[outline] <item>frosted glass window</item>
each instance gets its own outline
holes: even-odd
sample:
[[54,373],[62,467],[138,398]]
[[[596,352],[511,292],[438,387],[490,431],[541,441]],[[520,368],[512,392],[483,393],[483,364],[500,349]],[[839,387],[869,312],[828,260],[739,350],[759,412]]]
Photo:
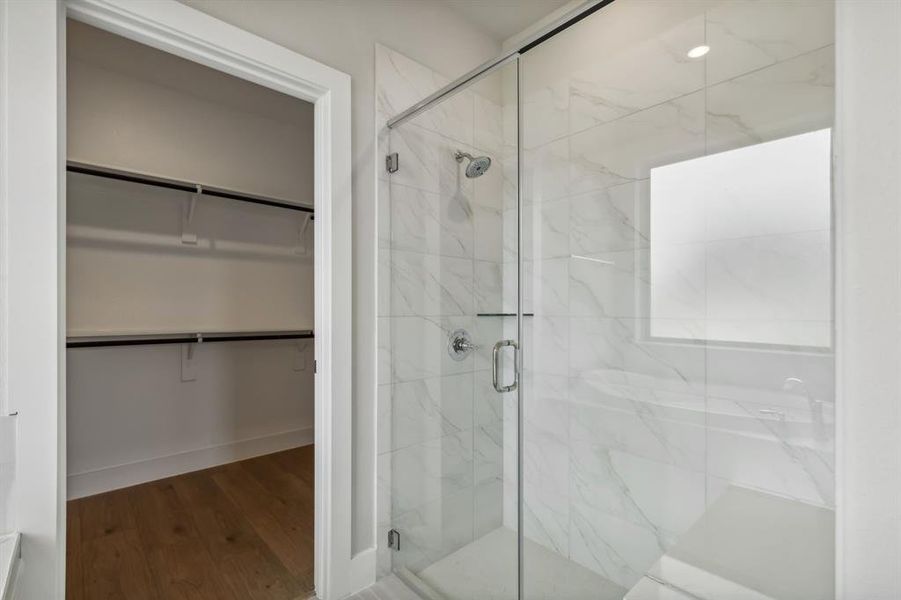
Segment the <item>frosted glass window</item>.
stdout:
[[830,165],[831,130],[824,129],[650,169],[650,336],[729,342],[824,347],[831,346],[831,268]]

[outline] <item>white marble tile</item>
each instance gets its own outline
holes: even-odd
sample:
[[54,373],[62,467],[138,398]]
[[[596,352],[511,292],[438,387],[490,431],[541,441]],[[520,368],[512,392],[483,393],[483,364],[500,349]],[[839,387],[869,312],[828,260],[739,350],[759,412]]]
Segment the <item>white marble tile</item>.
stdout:
[[391,218],[391,228],[389,238],[391,249],[459,257],[472,257],[474,252],[474,228],[472,207],[460,197],[443,197],[437,194],[393,183],[390,188]]
[[524,444],[523,457],[524,481],[537,489],[554,490],[564,496],[569,488],[569,458],[570,450],[567,439],[539,429],[535,428],[530,431],[530,439]]
[[500,151],[488,151],[476,149],[476,155],[487,155],[492,161],[488,170],[479,177],[471,180],[473,191],[472,199],[475,204],[496,209],[504,208],[504,197],[505,175],[504,158]]
[[[536,372],[527,365],[522,379],[523,391],[523,422],[525,434],[529,437],[534,433],[540,433],[551,436],[552,440],[567,440],[569,435],[569,427],[568,378],[558,375],[553,375]],[[538,439],[534,440],[527,439],[526,443],[537,443]]]
[[397,515],[393,521],[394,525],[402,534],[401,549],[393,555],[394,569],[402,566],[415,572],[427,567],[472,541],[473,522],[472,487],[450,492],[439,498],[421,505]]
[[648,247],[650,233],[649,184],[647,180],[620,185],[570,197],[570,252],[579,255],[591,255],[595,253],[635,249]]
[[706,59],[708,85],[716,83],[799,55],[833,43],[835,34],[833,2],[814,0],[794,0],[790,2],[762,2],[751,0],[730,0],[711,3],[706,16],[706,43],[712,48]]
[[414,444],[458,433],[473,427],[473,373],[464,374],[393,384],[391,408],[392,449],[399,449]]
[[489,99],[477,92],[474,96],[474,131],[473,146],[483,152],[498,157],[502,151],[505,144],[504,137],[503,108],[499,103]]
[[645,312],[641,303],[647,295],[649,279],[647,251],[640,250],[592,254],[588,256],[577,256],[572,258],[569,265],[570,283],[570,314],[574,316],[615,317],[641,317]]
[[525,259],[543,259],[568,257],[570,253],[569,245],[570,237],[570,223],[569,202],[566,198],[553,201],[546,201],[540,204],[534,204],[524,208],[523,221],[523,246],[529,249],[524,252]]
[[748,404],[713,398],[708,400],[709,410],[709,447],[708,470],[711,475],[736,483],[824,506],[832,506],[834,502],[834,431],[828,422],[820,430],[813,425],[808,411],[770,404]]
[[653,532],[664,547],[670,540],[684,532],[702,515],[705,509],[706,478],[703,472],[693,471],[590,444],[574,444],[571,454],[571,493],[574,500],[606,513],[641,526]]
[[[378,114],[384,120],[394,116],[448,83],[448,79],[419,63],[384,46],[376,45],[377,96],[376,101]],[[445,135],[468,145],[473,144],[474,116],[474,94],[467,90],[452,97],[413,119],[410,123]]]
[[[511,338],[504,331],[504,317],[491,317],[475,317],[472,328],[468,330],[471,334],[472,340],[477,347],[471,356],[473,363],[473,369],[477,372],[490,372],[493,364],[493,346],[498,340]],[[505,366],[511,359],[513,350],[509,350],[501,355]]]
[[571,77],[570,131],[577,132],[600,123],[604,123],[700,89],[704,86],[705,68],[703,60],[691,59],[686,54],[688,50],[704,43],[704,15],[693,2],[675,3],[649,2],[631,2],[619,8],[617,16],[611,14],[609,23],[599,23],[600,27],[623,29],[629,37],[628,41],[614,39],[623,35],[611,31],[599,32],[593,41],[596,58],[589,66],[576,70]]
[[567,490],[559,490],[541,487],[533,483],[526,476],[523,492],[523,534],[525,538],[564,557],[569,557],[569,501]]
[[664,344],[641,340],[640,336],[647,323],[640,320],[603,318],[587,318],[573,317],[570,322],[570,376],[587,376],[609,383],[630,384],[644,389],[703,394],[705,371],[703,348]]
[[587,192],[612,186],[647,179],[652,167],[679,161],[696,156],[705,150],[704,93],[698,92],[661,104],[614,121],[585,130],[570,137],[571,167],[570,185],[572,193]]
[[638,583],[628,591],[622,600],[695,600],[692,596],[682,593],[678,589],[664,585],[653,579],[646,577],[642,577]]
[[475,205],[473,215],[475,243],[475,257],[480,260],[502,262],[505,252],[504,244],[505,228],[504,216],[499,208],[481,205]]
[[541,81],[546,84],[532,89],[524,89],[522,104],[524,129],[522,133],[524,148],[534,148],[565,135],[568,133],[569,94],[569,81],[566,75],[562,77],[558,74],[553,81]]
[[503,423],[499,421],[478,425],[474,430],[474,480],[476,484],[492,481],[499,481],[503,473]]
[[601,447],[696,471],[703,471],[706,467],[706,406],[704,397],[700,396],[644,389],[589,379],[575,378],[570,381],[570,443]]
[[707,153],[713,153],[831,127],[834,119],[834,48],[830,46],[708,88],[707,93]]
[[391,130],[391,151],[399,154],[399,170],[389,176],[391,182],[454,198],[461,204],[468,205],[471,201],[474,180],[465,177],[465,166],[454,159],[456,150],[471,152],[472,148],[457,141],[420,127],[412,123],[407,123]]
[[569,138],[566,137],[523,152],[523,188],[522,192],[524,205],[555,200],[565,196],[569,193],[570,163]]
[[393,317],[388,319],[390,328],[391,372],[391,381],[398,382],[469,372],[473,370],[473,356],[468,357],[462,361],[455,361],[447,353],[447,343],[449,334],[459,327],[474,333],[471,317],[447,318],[416,317]]
[[413,510],[456,493],[471,490],[473,485],[473,433],[471,429],[439,438],[427,440],[391,452],[392,474],[391,488],[393,512],[397,515]]
[[[532,312],[536,315],[549,316],[566,316],[569,312],[569,258],[556,258],[551,259],[525,262],[524,266],[523,295],[524,293],[523,308],[524,312]],[[505,266],[505,301],[514,302],[516,298],[516,288],[515,265],[508,263]],[[507,275],[512,270],[513,274]]]
[[501,479],[495,478],[476,484],[474,492],[474,510],[473,537],[477,539],[502,526],[503,516],[502,512],[503,508],[503,492]]
[[547,316],[538,313],[533,317],[525,317],[522,348],[524,371],[536,377],[530,384],[538,386],[534,391],[537,397],[549,397],[552,392],[558,400],[565,398],[566,392],[565,382],[557,379],[568,374],[569,364],[569,332],[567,317]]
[[505,418],[509,418],[510,414],[505,414],[504,399],[509,398],[508,402],[515,402],[513,395],[506,395],[498,393],[493,387],[491,377],[491,371],[477,371],[474,375],[474,422],[476,426],[487,425],[498,423],[503,423]]
[[624,520],[612,516],[579,502],[574,502],[571,508],[570,556],[573,561],[590,569],[626,588],[631,588],[665,551],[652,531]]
[[[707,395],[744,402],[772,402],[772,395],[776,393],[781,405],[787,397],[794,397],[795,407],[802,407],[807,404],[801,397],[808,395],[814,399],[833,404],[835,399],[834,381],[835,371],[835,356],[830,352],[791,352],[775,350],[768,351],[747,347],[722,348],[708,347],[706,354],[707,366]],[[792,378],[800,380],[801,384],[790,382]]]
[[495,313],[502,312],[504,304],[503,299],[504,288],[503,279],[503,265],[497,262],[477,260],[474,263],[474,308],[476,313]]
[[391,277],[391,316],[426,316],[473,315],[473,262],[469,259],[436,256],[425,254],[396,251],[392,251]]

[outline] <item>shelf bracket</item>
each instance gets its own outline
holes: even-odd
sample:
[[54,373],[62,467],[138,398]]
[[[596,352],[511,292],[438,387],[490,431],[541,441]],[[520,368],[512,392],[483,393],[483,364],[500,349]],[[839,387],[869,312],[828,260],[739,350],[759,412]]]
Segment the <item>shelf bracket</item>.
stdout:
[[202,186],[197,184],[195,193],[191,194],[183,210],[182,225],[182,231],[181,240],[183,244],[197,245],[197,235],[192,223],[198,198],[203,192]]
[[295,252],[297,255],[305,256],[309,254],[306,242],[306,235],[314,216],[310,213],[304,213],[301,219],[301,223],[299,229],[299,244]]

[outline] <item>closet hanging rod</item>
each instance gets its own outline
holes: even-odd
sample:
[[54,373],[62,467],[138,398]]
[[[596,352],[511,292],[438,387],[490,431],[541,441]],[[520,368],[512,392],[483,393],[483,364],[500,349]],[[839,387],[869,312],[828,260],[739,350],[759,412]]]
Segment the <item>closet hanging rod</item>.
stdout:
[[67,161],[67,172],[77,173],[176,190],[205,195],[282,208],[314,214],[314,208],[282,200],[206,186],[183,181],[161,178],[132,172],[124,171],[82,163]]
[[279,331],[252,333],[183,333],[165,334],[98,336],[79,336],[67,338],[66,347],[71,348],[146,345],[200,343],[243,341],[310,339],[314,338],[314,333],[309,330],[299,330],[297,331]]

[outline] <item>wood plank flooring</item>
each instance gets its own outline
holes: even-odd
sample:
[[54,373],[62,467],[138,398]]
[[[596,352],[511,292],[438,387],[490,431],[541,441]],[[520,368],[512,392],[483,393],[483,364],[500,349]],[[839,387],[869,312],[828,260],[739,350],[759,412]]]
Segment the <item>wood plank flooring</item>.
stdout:
[[295,600],[308,598],[313,592],[314,446],[298,448],[68,502],[67,533],[67,600],[207,600]]

